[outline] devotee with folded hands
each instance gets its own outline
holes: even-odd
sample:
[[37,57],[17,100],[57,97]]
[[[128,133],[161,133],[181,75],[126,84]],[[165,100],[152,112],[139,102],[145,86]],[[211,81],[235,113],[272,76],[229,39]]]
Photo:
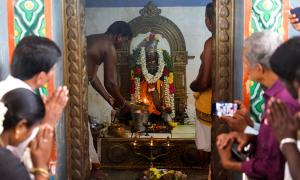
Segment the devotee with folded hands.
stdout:
[[[54,139],[54,128],[47,124],[45,125],[40,125],[41,122],[45,115],[45,107],[41,98],[28,89],[22,88],[17,88],[6,93],[2,98],[0,102],[0,174],[1,180],[29,180],[31,179],[28,171],[20,159],[15,153],[14,149],[17,149],[19,144],[28,140],[32,141],[30,146],[33,165],[33,167],[30,171],[36,180],[49,180],[48,164],[50,159],[52,147]],[[32,137],[33,135],[37,137]]]

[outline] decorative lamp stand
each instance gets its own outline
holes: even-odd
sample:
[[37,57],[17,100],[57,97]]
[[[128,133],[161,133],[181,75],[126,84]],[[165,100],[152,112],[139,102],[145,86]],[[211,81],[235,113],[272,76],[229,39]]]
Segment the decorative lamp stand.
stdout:
[[[161,157],[165,157],[170,153],[171,147],[175,146],[174,145],[174,144],[170,142],[170,138],[168,137],[166,138],[166,142],[162,143],[158,143],[154,141],[152,135],[150,139],[150,140],[145,142],[139,141],[138,140],[137,136],[135,136],[135,137],[131,139],[130,145],[135,155],[140,156],[148,160],[150,164],[150,167],[153,167],[153,162],[157,159]],[[149,153],[144,152],[146,151],[141,151],[141,149],[144,149],[145,147],[148,151]],[[163,149],[163,151],[160,150]]]

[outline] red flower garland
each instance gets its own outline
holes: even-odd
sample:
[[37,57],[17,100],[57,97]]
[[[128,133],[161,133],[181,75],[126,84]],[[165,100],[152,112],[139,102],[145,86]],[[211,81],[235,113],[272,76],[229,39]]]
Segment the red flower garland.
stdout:
[[169,74],[169,70],[165,67],[164,66],[163,74],[164,76],[168,76]]
[[140,66],[136,66],[138,67],[135,67],[134,72],[136,77],[138,77],[142,75],[142,70]]
[[170,84],[169,83],[169,88],[170,94],[174,94],[175,92],[175,88],[174,83]]
[[132,79],[130,85],[130,94],[134,94],[135,92],[135,81],[136,80]]

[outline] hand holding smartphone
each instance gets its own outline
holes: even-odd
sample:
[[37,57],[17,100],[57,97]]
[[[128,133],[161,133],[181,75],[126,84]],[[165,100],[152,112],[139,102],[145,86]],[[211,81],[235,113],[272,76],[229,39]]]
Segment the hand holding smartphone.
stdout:
[[232,144],[231,149],[233,159],[235,159],[235,160],[240,162],[245,161],[249,154],[250,146],[250,144],[246,145],[242,150],[240,153],[238,150],[238,144],[235,140]]
[[292,14],[295,14],[297,18],[300,18],[300,7],[296,7],[298,8],[294,8],[290,10],[291,15]]

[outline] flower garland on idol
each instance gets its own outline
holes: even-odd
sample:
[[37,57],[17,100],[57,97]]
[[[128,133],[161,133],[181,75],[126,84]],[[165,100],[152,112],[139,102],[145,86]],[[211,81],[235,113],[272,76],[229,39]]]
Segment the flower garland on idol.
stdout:
[[[131,77],[131,84],[130,89],[131,99],[137,103],[142,103],[141,96],[141,85],[142,81],[146,81],[148,86],[148,92],[152,92],[155,91],[155,86],[158,80],[161,80],[163,83],[163,99],[165,108],[171,109],[170,115],[173,120],[175,117],[175,111],[174,96],[175,90],[174,83],[173,66],[171,58],[169,54],[166,50],[158,49],[157,47],[156,51],[158,55],[158,67],[157,71],[154,76],[148,72],[146,60],[146,56],[145,47],[139,47],[133,51],[133,55],[130,59]],[[151,35],[143,40],[147,42],[152,41],[159,41],[154,34],[149,34]]]

